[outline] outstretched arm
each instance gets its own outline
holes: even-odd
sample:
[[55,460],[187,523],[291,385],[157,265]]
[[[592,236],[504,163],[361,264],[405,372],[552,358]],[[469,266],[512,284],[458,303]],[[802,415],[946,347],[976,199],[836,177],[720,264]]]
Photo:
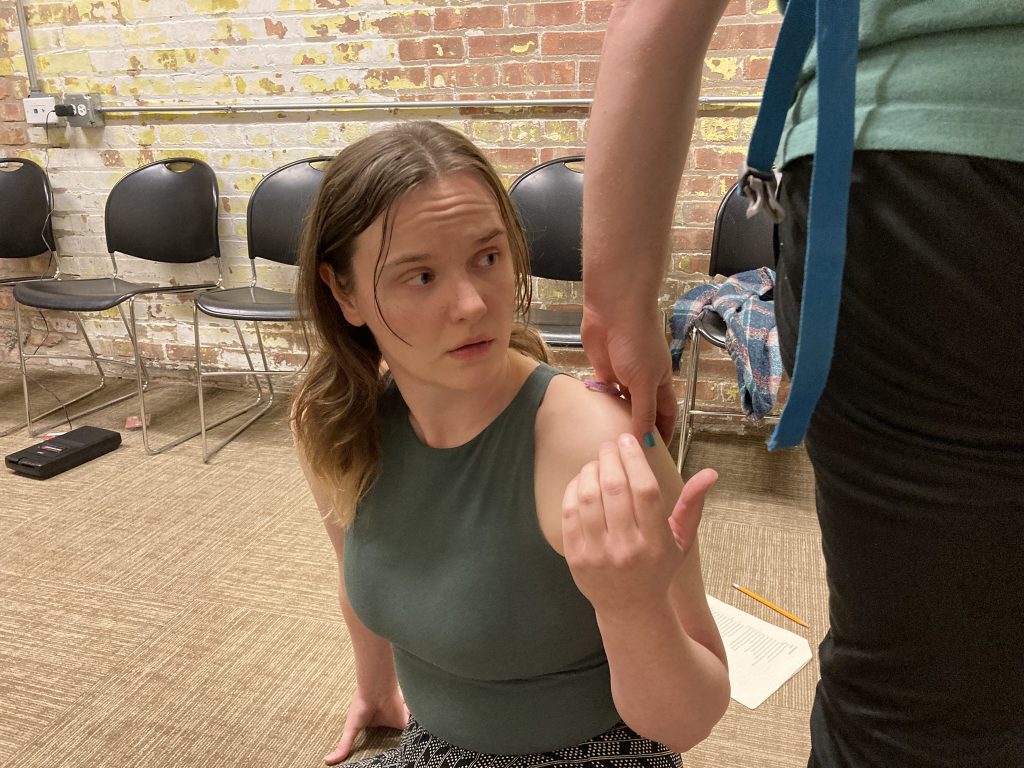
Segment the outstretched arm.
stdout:
[[586,351],[601,380],[618,382],[630,391],[633,433],[641,440],[656,427],[667,443],[675,426],[676,405],[671,383],[671,361],[665,338],[664,320],[656,305],[670,254],[670,231],[676,195],[696,114],[704,55],[727,0],[617,0],[610,18],[601,57],[587,137],[583,229],[584,303],[583,339]]
[[318,480],[303,458],[299,450],[300,465],[309,484],[337,557],[339,602],[351,640],[355,662],[356,689],[350,704],[341,736],[335,746],[324,758],[325,764],[334,765],[348,757],[359,734],[365,727],[382,726],[403,729],[407,724],[409,714],[397,682],[391,645],[388,641],[372,632],[360,621],[348,600],[344,578],[344,531],[327,517],[329,506],[328,497]]

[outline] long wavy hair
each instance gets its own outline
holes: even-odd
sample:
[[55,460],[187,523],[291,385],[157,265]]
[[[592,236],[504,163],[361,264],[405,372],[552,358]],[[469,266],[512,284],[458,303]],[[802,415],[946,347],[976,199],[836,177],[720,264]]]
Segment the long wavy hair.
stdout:
[[389,376],[382,374],[382,354],[369,328],[350,325],[318,271],[321,264],[329,264],[341,289],[351,290],[355,238],[384,215],[384,232],[375,273],[386,257],[390,213],[398,200],[415,188],[462,171],[475,171],[494,196],[504,223],[514,265],[517,313],[509,346],[540,361],[548,361],[548,352],[538,333],[525,323],[532,298],[528,252],[522,227],[499,176],[477,147],[460,133],[434,122],[416,121],[377,132],[344,149],[329,166],[305,227],[300,247],[297,294],[302,320],[311,326],[311,357],[306,375],[294,394],[291,412],[292,428],[307,464],[328,491],[330,504],[327,515],[343,526],[352,523],[359,501],[366,495],[378,473],[382,454],[379,409]]

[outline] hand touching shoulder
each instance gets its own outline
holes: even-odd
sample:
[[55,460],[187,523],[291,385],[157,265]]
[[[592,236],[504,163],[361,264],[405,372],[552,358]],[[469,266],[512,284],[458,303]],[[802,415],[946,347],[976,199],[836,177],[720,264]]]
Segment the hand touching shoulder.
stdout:
[[[544,534],[556,549],[561,552],[560,516],[561,504],[566,487],[586,463],[597,460],[601,443],[616,441],[621,434],[633,432],[629,403],[614,395],[588,389],[582,381],[569,376],[557,376],[552,379],[537,415],[535,460],[538,512]],[[670,512],[683,484],[665,444],[658,438],[655,446],[644,451],[666,500],[666,517]]]

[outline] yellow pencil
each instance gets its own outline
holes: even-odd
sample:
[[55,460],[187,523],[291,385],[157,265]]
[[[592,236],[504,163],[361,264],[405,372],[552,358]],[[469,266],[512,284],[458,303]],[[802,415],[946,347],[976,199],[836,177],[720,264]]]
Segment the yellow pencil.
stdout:
[[749,590],[733,582],[733,587],[739,591],[782,615],[800,625],[805,627],[809,626],[804,621],[777,605]]

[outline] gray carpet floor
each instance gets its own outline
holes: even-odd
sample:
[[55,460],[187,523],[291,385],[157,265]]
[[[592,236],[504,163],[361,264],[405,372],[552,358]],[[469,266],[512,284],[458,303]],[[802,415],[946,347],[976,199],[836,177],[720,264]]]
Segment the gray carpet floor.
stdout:
[[[195,439],[156,457],[144,454],[139,433],[123,430],[124,421],[137,407],[131,400],[75,422],[120,430],[125,442],[117,451],[45,482],[3,471],[0,481],[0,761],[2,768],[174,766],[318,766],[340,731],[354,683],[352,653],[336,603],[334,556],[293,456],[284,407],[276,408],[204,466]],[[763,438],[699,434],[688,456],[686,474],[713,465],[722,477],[706,509],[701,538],[707,589],[715,597],[808,638],[814,650],[827,628],[824,570],[814,512],[812,474],[802,450],[767,455]],[[691,768],[804,768],[808,746],[807,720],[816,678],[816,659],[753,712],[734,702],[712,736],[683,758]],[[156,441],[197,424],[195,393],[185,386],[168,386],[151,397]],[[13,366],[0,366],[0,430],[16,423],[21,413],[21,387]],[[806,630],[732,590],[734,580],[775,600],[810,623]],[[81,377],[37,374],[38,382],[62,397],[81,384]],[[377,729],[359,743],[361,757],[395,742],[395,732]],[[23,431],[0,438],[0,456],[25,447],[36,440]],[[211,409],[226,409],[246,395],[224,390],[213,393]],[[36,387],[33,396],[42,408],[51,395]],[[113,388],[128,392],[131,382],[114,382]]]

